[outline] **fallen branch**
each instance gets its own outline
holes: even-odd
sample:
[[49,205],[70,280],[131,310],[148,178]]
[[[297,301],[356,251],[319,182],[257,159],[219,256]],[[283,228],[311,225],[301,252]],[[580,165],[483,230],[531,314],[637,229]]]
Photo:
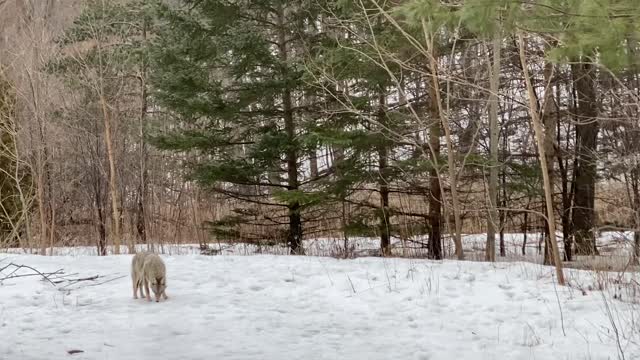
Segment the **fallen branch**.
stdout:
[[[42,276],[43,280],[47,281],[54,286],[57,284],[51,280],[51,276],[60,274],[64,274],[63,269],[60,269],[53,272],[48,273],[44,273],[30,266],[10,263],[0,268],[0,273],[9,268],[14,266],[14,269],[7,275],[1,278],[0,277],[0,282],[10,279],[23,277],[36,276]],[[26,274],[15,274],[21,269],[27,269],[32,271],[34,273]]]
[[101,277],[99,276],[101,275],[96,275],[88,277],[75,279],[65,279],[61,281],[63,282],[67,282],[67,284],[61,287],[60,288],[61,291],[66,288],[70,286],[74,285],[80,282],[87,281],[94,281]]
[[97,286],[116,280],[126,277],[126,275],[119,276],[112,278],[99,282],[88,284],[88,285],[71,288],[69,287],[84,281],[90,281],[92,282],[98,279],[106,278],[105,276],[99,275],[84,278],[67,280],[69,283],[63,286],[59,287],[59,291],[67,291],[76,290],[83,287],[93,286]]
[[103,281],[103,282],[87,285],[88,286],[96,286],[100,285],[116,280],[127,277],[128,276],[125,275],[117,277],[107,280]]
[[[24,277],[40,276],[61,291],[66,291],[75,290],[84,286],[69,288],[72,286],[84,282],[94,282],[85,286],[97,286],[126,277],[126,275],[113,277],[100,282],[96,282],[95,281],[112,275],[102,276],[104,275],[96,275],[78,278],[68,278],[71,276],[78,275],[78,273],[68,274],[64,274],[63,268],[52,272],[42,272],[30,266],[10,263],[0,268],[0,275],[0,284],[5,280]],[[18,274],[17,272],[21,269],[27,269],[31,271],[31,273]],[[2,272],[8,269],[12,270],[8,274],[4,275]],[[63,283],[65,285],[58,286]]]
[[72,279],[67,279],[63,278],[59,280],[53,281],[57,284],[67,282],[69,282],[70,283],[64,286],[67,286],[78,282],[85,281],[90,281],[98,279],[101,276],[97,275],[95,275],[93,276],[84,278]]

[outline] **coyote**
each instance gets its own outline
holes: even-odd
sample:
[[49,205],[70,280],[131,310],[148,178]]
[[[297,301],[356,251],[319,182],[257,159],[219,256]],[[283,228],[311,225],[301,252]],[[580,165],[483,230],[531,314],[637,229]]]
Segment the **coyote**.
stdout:
[[138,299],[137,290],[139,289],[141,299],[145,297],[143,290],[143,266],[145,258],[151,253],[145,252],[140,252],[135,254],[132,261],[131,272],[132,281],[133,285],[133,295],[134,299]]
[[159,256],[155,254],[149,254],[144,257],[144,259],[142,271],[143,279],[142,279],[148,300],[151,301],[151,297],[149,289],[150,284],[155,296],[156,302],[159,302],[161,297],[168,299],[165,291],[166,287],[166,271],[165,264]]

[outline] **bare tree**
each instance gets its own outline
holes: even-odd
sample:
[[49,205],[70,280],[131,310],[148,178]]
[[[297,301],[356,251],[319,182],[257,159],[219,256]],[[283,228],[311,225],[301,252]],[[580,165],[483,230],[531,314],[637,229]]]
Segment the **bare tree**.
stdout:
[[543,131],[543,125],[539,117],[535,91],[530,80],[525,47],[525,38],[522,33],[518,33],[518,41],[520,60],[526,85],[532,123],[534,128],[540,163],[543,177],[546,207],[547,213],[546,217],[550,239],[552,255],[554,261],[558,282],[561,286],[565,284],[562,261],[560,257],[556,238],[555,223],[553,200],[552,195],[553,189],[550,181],[546,154],[545,153],[545,135]]
[[488,261],[495,261],[495,243],[496,225],[499,217],[498,210],[498,162],[499,138],[500,130],[498,122],[498,98],[500,74],[500,69],[502,38],[500,33],[498,32],[492,41],[493,59],[490,70],[489,120],[490,148],[490,164],[489,187],[489,211],[487,223],[487,235],[486,254],[485,259]]

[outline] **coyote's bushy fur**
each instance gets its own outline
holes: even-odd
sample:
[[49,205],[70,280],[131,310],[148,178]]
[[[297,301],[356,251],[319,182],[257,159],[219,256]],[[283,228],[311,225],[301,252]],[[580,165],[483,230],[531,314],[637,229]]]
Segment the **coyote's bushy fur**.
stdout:
[[142,298],[146,297],[143,291],[143,267],[145,258],[151,253],[145,252],[140,252],[135,254],[132,261],[131,270],[131,274],[133,286],[133,295],[134,299],[138,299],[137,292],[139,288],[140,296]]
[[144,258],[142,273],[143,275],[143,282],[147,297],[150,302],[151,298],[149,287],[150,286],[154,293],[156,302],[159,302],[162,296],[165,300],[168,298],[165,291],[166,287],[166,268],[164,263],[158,255],[154,254],[147,254]]

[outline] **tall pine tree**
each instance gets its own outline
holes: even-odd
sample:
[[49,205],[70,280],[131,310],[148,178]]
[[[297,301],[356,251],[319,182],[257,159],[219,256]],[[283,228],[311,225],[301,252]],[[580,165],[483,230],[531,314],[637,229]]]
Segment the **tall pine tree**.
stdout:
[[[184,0],[179,8],[163,7],[159,11],[164,24],[155,41],[152,79],[156,97],[164,107],[177,114],[181,122],[172,133],[165,133],[155,138],[155,144],[163,149],[178,151],[195,151],[199,156],[190,165],[190,177],[204,186],[246,205],[256,204],[285,207],[285,220],[272,216],[273,226],[287,225],[285,237],[292,253],[302,254],[303,222],[301,211],[313,201],[300,187],[308,178],[302,167],[309,149],[305,148],[307,134],[305,114],[310,105],[303,79],[303,56],[312,40],[314,23],[312,2],[301,0],[292,1],[278,0],[200,1]],[[254,213],[245,208],[236,210],[239,215],[212,224],[219,233],[239,234],[237,227],[248,222]]]

